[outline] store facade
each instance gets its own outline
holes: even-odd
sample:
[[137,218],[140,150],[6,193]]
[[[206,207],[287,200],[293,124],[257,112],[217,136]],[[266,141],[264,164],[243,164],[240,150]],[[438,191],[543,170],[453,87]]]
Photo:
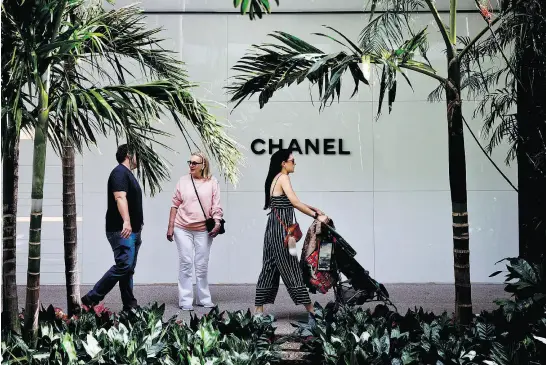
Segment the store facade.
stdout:
[[[214,169],[220,180],[227,232],[214,241],[210,265],[210,282],[220,284],[255,283],[261,266],[263,235],[268,212],[263,210],[265,178],[271,153],[281,146],[296,148],[296,172],[292,178],[294,189],[302,201],[320,208],[335,220],[338,230],[358,252],[357,259],[378,280],[385,283],[453,283],[451,209],[448,175],[447,128],[444,103],[430,104],[427,100],[428,93],[436,86],[435,81],[408,72],[414,91],[400,79],[397,98],[391,114],[384,108],[382,117],[375,121],[378,104],[377,75],[372,79],[376,87],[361,86],[359,94],[352,98],[352,78],[347,78],[340,100],[319,111],[318,92],[306,83],[279,91],[264,108],[260,109],[256,98],[244,102],[233,111],[224,90],[234,73],[231,68],[251,45],[274,40],[266,35],[278,29],[296,35],[328,51],[339,50],[336,44],[310,34],[325,31],[324,23],[356,39],[370,15],[361,13],[365,1],[319,1],[282,1],[279,8],[273,5],[274,14],[252,22],[246,17],[232,13],[230,0],[189,1],[144,1],[141,5],[148,11],[146,18],[151,27],[163,26],[164,48],[175,50],[186,63],[189,77],[200,85],[195,91],[210,107],[229,133],[241,146],[245,159],[238,186],[231,185]],[[497,282],[502,279],[487,277],[498,268],[493,263],[507,256],[518,255],[517,195],[497,172],[465,130],[466,139],[472,282]],[[115,165],[115,140],[99,140],[100,151],[94,149],[77,158],[77,194],[80,277],[82,284],[93,284],[114,261],[104,233],[104,217],[106,206],[106,182],[110,171]],[[176,282],[178,260],[176,246],[165,239],[172,192],[179,176],[186,172],[189,152],[182,137],[178,135],[165,141],[177,152],[165,152],[164,157],[173,164],[170,181],[164,182],[162,193],[144,200],[145,218],[142,247],[135,276],[136,284]],[[62,228],[62,177],[60,160],[48,149],[44,206],[42,261],[42,285],[64,283]],[[18,284],[25,283],[30,203],[32,140],[21,141],[20,194],[18,220]],[[441,39],[432,26],[432,18],[424,13],[415,17],[415,27],[429,24],[430,60],[442,75],[445,71],[445,61]],[[476,34],[483,24],[476,11],[460,15],[458,29],[462,36]],[[504,166],[505,146],[493,153],[493,159],[514,183],[517,179],[517,166]],[[471,118],[477,101],[464,101],[464,112],[475,133],[481,129],[481,120]],[[312,220],[299,215],[300,224],[307,227]],[[176,129],[165,119],[163,128],[174,133]],[[468,2],[468,9],[474,11],[473,2]]]

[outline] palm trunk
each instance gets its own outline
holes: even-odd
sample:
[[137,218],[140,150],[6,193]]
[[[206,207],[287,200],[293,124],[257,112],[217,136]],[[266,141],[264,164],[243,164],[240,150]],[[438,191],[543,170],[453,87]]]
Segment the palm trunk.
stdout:
[[[2,293],[3,313],[2,317],[3,327],[7,328],[18,334],[21,334],[20,322],[18,316],[19,309],[17,288],[16,281],[16,222],[17,213],[19,166],[19,136],[14,136],[14,147],[13,152],[7,153],[3,161],[3,245],[2,274],[3,284]],[[10,131],[6,131],[9,135]]]
[[[41,250],[41,233],[43,210],[43,193],[46,158],[49,117],[49,97],[51,66],[48,66],[43,74],[38,75],[38,69],[34,69],[36,86],[39,96],[39,111],[37,124],[35,127],[33,161],[33,167],[29,237],[29,246],[25,313],[24,336],[31,348],[37,347],[38,317],[40,293],[40,272]],[[53,27],[50,42],[54,42],[59,31],[67,0],[62,0],[55,9]]]
[[[527,261],[543,265],[543,276],[546,276],[546,173],[537,166],[536,156],[545,150],[546,138],[546,91],[543,87],[546,83],[546,74],[544,62],[539,55],[535,54],[534,48],[541,45],[533,45],[533,36],[528,28],[522,39],[518,40],[516,48],[520,55],[518,69],[518,78],[521,83],[517,88],[518,147],[517,151],[518,171],[518,183],[519,187],[518,198],[519,224],[519,255]],[[527,4],[523,4],[516,10],[524,15],[533,12],[541,12],[545,15],[546,10],[540,7],[526,9]]]
[[466,163],[462,116],[460,63],[452,58],[448,57],[448,79],[450,84],[446,88],[447,112],[448,125],[449,173],[452,207],[453,239],[454,270],[455,284],[455,315],[461,324],[465,325],[470,323],[472,319],[472,308],[469,251],[469,232],[467,202]]
[[[77,234],[77,216],[76,205],[75,182],[75,156],[74,147],[70,142],[65,127],[65,139],[63,149],[63,217],[64,239],[64,252],[67,299],[67,311],[70,316],[80,311],[81,305],[79,280],[78,265]],[[69,58],[65,64],[65,68],[68,82],[67,87],[71,90],[72,84],[76,79],[76,66],[74,58]],[[71,12],[69,15],[69,20],[73,25],[76,20],[75,15]],[[69,118],[65,123],[71,122]]]
[[78,312],[81,306],[80,299],[80,292],[78,268],[77,237],[77,230],[75,184],[75,158],[74,147],[67,142],[63,147],[63,156],[62,160],[63,170],[63,216],[64,248],[65,272],[66,280],[67,302],[67,309],[69,316]]
[[[46,159],[47,133],[49,115],[48,102],[48,90],[49,80],[46,80],[40,94],[40,111],[38,119],[38,123],[35,129],[33,163],[33,173],[32,182],[30,226],[29,233],[29,246],[27,280],[26,298],[25,315],[25,335],[27,342],[31,347],[35,347],[38,327],[38,317],[40,293],[40,272],[41,250],[41,236],[44,180]],[[46,77],[49,79],[49,71]]]

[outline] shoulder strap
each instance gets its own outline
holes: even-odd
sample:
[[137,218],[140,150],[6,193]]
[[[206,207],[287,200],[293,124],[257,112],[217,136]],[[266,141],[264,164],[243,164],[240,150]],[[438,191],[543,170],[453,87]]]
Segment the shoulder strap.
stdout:
[[[277,218],[281,223],[285,229],[287,232],[288,230],[288,229],[285,223],[281,220],[279,215],[278,215],[277,211],[274,207],[270,207],[275,211],[275,214]],[[275,181],[275,185],[274,183],[273,187],[270,192],[270,196],[272,196],[272,192],[273,192],[276,185],[282,173],[280,173],[277,175],[277,179]],[[296,223],[298,223],[297,220],[295,212],[295,208],[293,211],[293,213],[294,219]]]
[[273,209],[277,219],[281,224],[286,231],[287,232],[288,232],[288,228],[284,222],[283,222],[278,214],[277,210],[274,207]]
[[272,189],[270,191],[270,196],[272,196],[272,194],[280,177],[282,173],[279,173],[276,177],[276,179]]
[[207,219],[207,215],[206,215],[200,200],[195,184],[192,176],[190,175],[191,180],[197,197],[204,216],[205,216],[205,219]]
[[[282,220],[279,215],[276,208],[273,207],[272,210],[273,210],[275,214],[277,219],[281,224],[287,232],[289,231],[287,226],[285,222],[283,221]],[[295,211],[293,211],[294,219],[296,224],[298,224],[296,217]]]

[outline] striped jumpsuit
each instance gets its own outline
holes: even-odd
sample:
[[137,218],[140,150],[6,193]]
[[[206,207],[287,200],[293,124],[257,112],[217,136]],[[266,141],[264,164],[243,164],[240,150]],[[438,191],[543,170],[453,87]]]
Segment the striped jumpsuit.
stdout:
[[293,223],[294,213],[294,209],[290,201],[287,196],[285,194],[278,196],[271,196],[271,206],[272,210],[269,214],[264,240],[263,261],[263,266],[258,281],[256,290],[255,305],[260,306],[267,304],[273,304],[279,289],[279,279],[281,277],[288,290],[290,296],[296,305],[305,305],[311,303],[308,291],[303,281],[301,269],[298,262],[297,257],[290,255],[287,247],[284,247],[284,240],[286,233],[285,229],[278,219],[275,211],[284,223],[288,226]]

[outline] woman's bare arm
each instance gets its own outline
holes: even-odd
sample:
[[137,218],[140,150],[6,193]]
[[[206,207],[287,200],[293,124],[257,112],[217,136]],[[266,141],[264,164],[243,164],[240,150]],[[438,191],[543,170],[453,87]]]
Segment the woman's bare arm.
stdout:
[[292,188],[290,180],[287,175],[282,175],[284,176],[279,177],[279,182],[284,192],[287,196],[293,206],[301,212],[309,216],[314,218],[315,214],[315,211],[305,204],[299,200]]
[[311,206],[307,204],[306,204],[308,208],[318,213],[319,214],[324,214],[321,210],[315,207]]

